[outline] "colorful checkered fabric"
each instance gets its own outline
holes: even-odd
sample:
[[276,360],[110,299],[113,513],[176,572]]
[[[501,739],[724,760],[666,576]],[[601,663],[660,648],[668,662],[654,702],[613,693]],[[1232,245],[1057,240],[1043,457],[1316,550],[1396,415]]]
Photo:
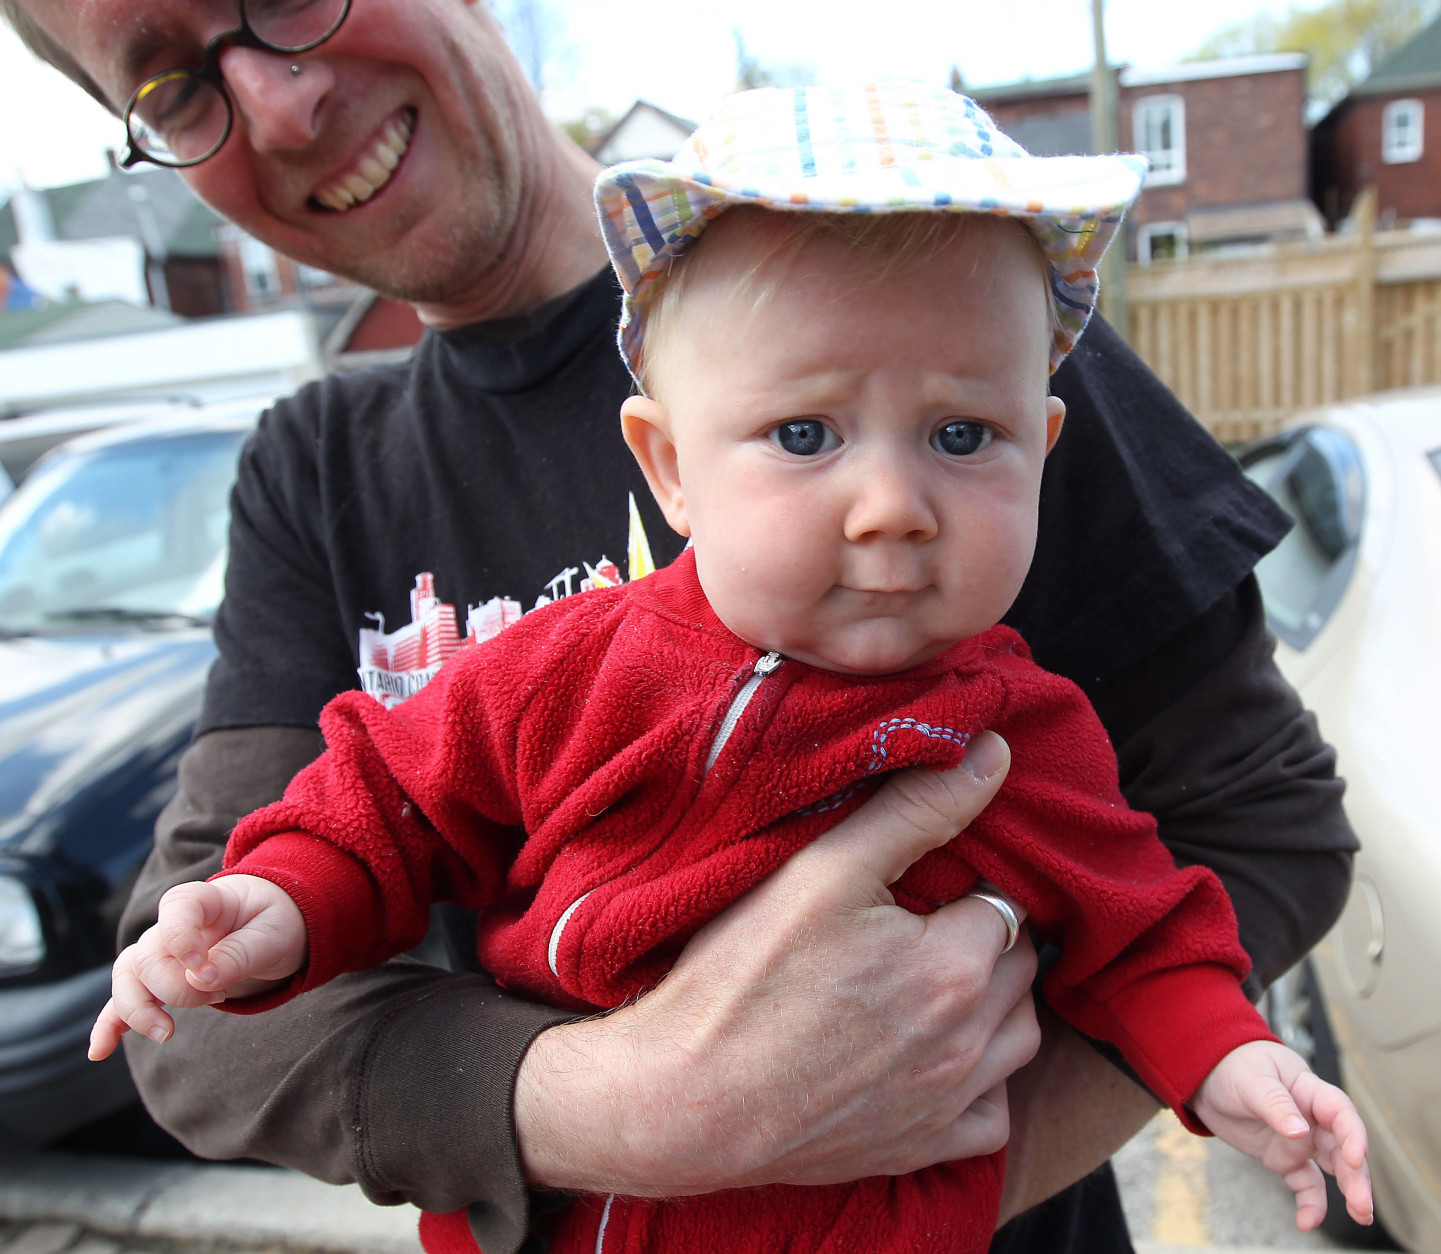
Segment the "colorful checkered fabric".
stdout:
[[734,95],[692,135],[672,161],[630,161],[603,171],[596,184],[597,208],[608,251],[625,293],[618,346],[633,374],[641,368],[646,311],[659,279],[716,215],[739,203],[782,210],[868,213],[922,211],[989,213],[1015,217],[1030,228],[1050,266],[1055,312],[1051,368],[1055,369],[1074,345],[1096,305],[1098,262],[1144,182],[1146,159],[1135,155],[1033,157],[1002,132],[973,100],[946,90],[900,82],[854,88],[763,89]]

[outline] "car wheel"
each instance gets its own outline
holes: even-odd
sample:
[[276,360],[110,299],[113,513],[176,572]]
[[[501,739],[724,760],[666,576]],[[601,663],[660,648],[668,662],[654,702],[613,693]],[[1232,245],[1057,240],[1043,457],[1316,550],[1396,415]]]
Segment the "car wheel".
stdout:
[[[1270,1026],[1282,1042],[1306,1059],[1319,1077],[1342,1088],[1340,1056],[1325,1009],[1324,1002],[1309,959],[1305,959],[1278,979],[1264,995],[1260,1007]],[[1356,1223],[1346,1211],[1345,1200],[1331,1175],[1326,1174],[1327,1212],[1320,1229],[1340,1246],[1352,1249],[1397,1250],[1401,1249],[1385,1228],[1380,1215],[1370,1227]]]

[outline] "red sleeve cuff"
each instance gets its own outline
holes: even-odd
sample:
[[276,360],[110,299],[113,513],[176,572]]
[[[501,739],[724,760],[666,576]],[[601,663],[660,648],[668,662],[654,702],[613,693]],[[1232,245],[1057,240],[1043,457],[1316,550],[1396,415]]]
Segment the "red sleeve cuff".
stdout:
[[274,1008],[349,971],[374,965],[366,959],[364,938],[378,935],[366,909],[344,909],[347,902],[366,907],[374,898],[373,887],[362,864],[330,844],[299,830],[271,835],[239,861],[211,877],[212,881],[233,874],[246,874],[269,880],[287,893],[298,905],[307,929],[308,963],[288,981],[262,993],[222,1003],[216,1008],[237,1014],[257,1013]]
[[1186,1106],[1200,1085],[1224,1056],[1243,1044],[1256,1040],[1275,1040],[1266,1023],[1242,992],[1234,971],[1220,964],[1198,964],[1158,971],[1115,995],[1100,1010],[1101,1018],[1110,1018],[1110,1029],[1096,1033],[1118,1046],[1143,1083],[1175,1112],[1188,1129],[1200,1135],[1211,1135]]

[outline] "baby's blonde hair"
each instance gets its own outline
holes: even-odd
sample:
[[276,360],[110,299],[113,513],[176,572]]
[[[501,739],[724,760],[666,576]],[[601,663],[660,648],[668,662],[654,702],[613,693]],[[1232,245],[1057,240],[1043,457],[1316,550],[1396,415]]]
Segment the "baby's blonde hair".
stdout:
[[[741,206],[727,210],[709,225],[686,254],[672,264],[671,272],[656,282],[644,314],[644,351],[637,379],[646,395],[654,395],[657,363],[662,361],[686,303],[686,294],[711,268],[706,259],[720,252],[703,248],[711,233],[735,229],[740,223],[763,221],[768,233],[766,239],[745,268],[727,277],[732,290],[749,293],[754,308],[764,305],[784,282],[790,265],[809,242],[819,239],[837,240],[866,261],[869,281],[878,283],[910,263],[930,258],[956,243],[972,221],[987,215],[925,211],[863,214],[838,212],[773,210],[757,206]],[[1010,220],[1031,242],[1047,300],[1047,355],[1057,314],[1046,259],[1032,233],[1020,221]]]

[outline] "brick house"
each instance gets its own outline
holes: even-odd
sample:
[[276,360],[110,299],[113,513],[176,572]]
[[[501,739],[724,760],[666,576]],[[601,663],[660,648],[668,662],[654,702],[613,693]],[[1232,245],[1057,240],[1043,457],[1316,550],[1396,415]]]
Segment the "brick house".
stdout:
[[[1155,69],[1126,66],[1118,69],[1119,137],[1122,148],[1149,154],[1152,168],[1139,203],[1128,220],[1130,255],[1142,262],[1199,251],[1234,251],[1267,241],[1318,236],[1324,225],[1308,197],[1305,57],[1299,54],[1273,54],[1184,63]],[[1031,152],[1048,155],[1093,151],[1089,110],[1089,75],[976,90],[971,93],[1006,131]]]
[[1351,89],[1314,128],[1311,146],[1313,193],[1326,218],[1334,224],[1347,217],[1359,192],[1370,185],[1377,189],[1378,221],[1384,225],[1441,217],[1441,20],[1440,16],[1380,63],[1364,82]]

